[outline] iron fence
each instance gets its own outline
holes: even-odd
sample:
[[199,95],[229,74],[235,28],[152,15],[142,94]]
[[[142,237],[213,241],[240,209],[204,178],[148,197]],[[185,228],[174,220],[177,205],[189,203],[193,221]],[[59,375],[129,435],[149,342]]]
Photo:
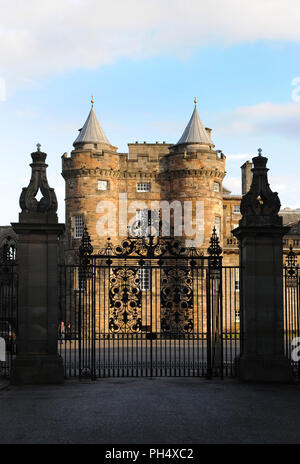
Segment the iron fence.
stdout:
[[85,231],[80,252],[81,257],[79,265],[61,265],[60,292],[61,311],[58,347],[59,353],[64,357],[65,377],[94,378],[111,376],[191,376],[220,377],[236,375],[236,360],[239,354],[240,344],[239,267],[222,266],[221,251],[217,236],[213,234],[208,256],[202,256],[196,249],[185,249],[178,241],[126,239],[120,247],[114,247],[110,244],[99,254],[93,256],[88,235]]
[[2,258],[0,261],[0,377],[4,378],[9,377],[10,373],[12,360],[16,353],[17,320],[17,310],[18,306],[17,301],[17,294],[18,294],[16,265],[14,261],[10,261]]
[[293,251],[292,244],[290,250],[286,257],[286,263],[283,270],[284,292],[284,341],[285,355],[287,356],[291,363],[295,377],[299,379],[300,377],[300,349],[296,348],[300,345],[299,295],[299,267],[297,263],[297,256]]

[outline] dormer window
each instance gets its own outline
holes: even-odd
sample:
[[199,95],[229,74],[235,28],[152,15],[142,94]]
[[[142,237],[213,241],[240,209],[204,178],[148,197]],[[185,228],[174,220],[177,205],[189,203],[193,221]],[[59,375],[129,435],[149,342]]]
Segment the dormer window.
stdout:
[[143,183],[137,183],[137,192],[150,192],[151,188],[151,184],[147,182]]

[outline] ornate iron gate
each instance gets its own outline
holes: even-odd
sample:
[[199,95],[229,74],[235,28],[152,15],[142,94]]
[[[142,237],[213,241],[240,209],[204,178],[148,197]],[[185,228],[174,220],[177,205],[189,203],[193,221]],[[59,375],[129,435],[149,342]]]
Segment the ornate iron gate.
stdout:
[[18,282],[15,259],[15,249],[10,246],[4,246],[1,251],[0,264],[0,377],[9,377],[12,359],[16,353],[17,318],[17,298]]
[[64,359],[66,376],[89,377],[93,379],[109,376],[205,376],[209,378],[213,376],[235,375],[235,360],[239,352],[239,295],[234,278],[237,268],[223,266],[218,237],[214,230],[207,256],[202,256],[196,248],[184,248],[178,240],[168,240],[150,236],[146,238],[127,238],[121,245],[114,247],[109,240],[105,249],[98,254],[94,254],[87,231],[85,229],[80,250],[80,261],[78,265],[61,266],[61,320],[59,334],[59,351]]
[[286,263],[283,269],[284,295],[284,329],[285,353],[289,360],[290,360],[295,378],[300,379],[300,363],[299,359],[300,355],[300,332],[299,291],[300,281],[299,266],[297,263],[297,257],[293,250],[292,245],[290,245],[290,250],[286,257]]

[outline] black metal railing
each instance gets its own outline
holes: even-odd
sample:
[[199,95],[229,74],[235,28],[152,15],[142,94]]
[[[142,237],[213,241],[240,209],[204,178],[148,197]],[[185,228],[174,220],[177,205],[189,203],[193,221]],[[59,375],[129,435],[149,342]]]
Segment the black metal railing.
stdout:
[[0,378],[4,378],[9,377],[10,373],[12,360],[16,353],[17,322],[18,320],[17,314],[18,308],[18,281],[15,261],[7,256],[3,254],[0,258]]
[[297,257],[293,250],[292,245],[290,245],[289,251],[286,257],[286,263],[283,270],[284,294],[284,341],[285,355],[287,356],[291,363],[295,377],[300,379],[300,325],[299,302],[299,266],[297,263]]
[[94,255],[86,232],[83,240],[79,264],[61,266],[60,297],[59,353],[63,356],[66,376],[97,378],[111,376],[191,376],[220,377],[236,375],[236,360],[239,354],[240,339],[239,322],[240,315],[239,298],[239,267],[222,266],[221,249],[215,231],[206,257],[194,248],[185,249],[177,240],[158,240],[154,237],[148,241],[129,238],[116,248],[109,242],[106,248]]

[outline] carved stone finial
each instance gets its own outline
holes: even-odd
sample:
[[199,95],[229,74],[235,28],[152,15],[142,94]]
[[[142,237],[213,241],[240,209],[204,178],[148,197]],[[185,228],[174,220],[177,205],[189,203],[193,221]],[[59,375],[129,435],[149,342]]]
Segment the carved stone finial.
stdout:
[[280,224],[282,223],[282,219],[278,214],[281,204],[277,192],[273,192],[269,186],[266,166],[268,159],[261,155],[262,150],[258,149],[259,155],[252,159],[254,167],[252,169],[253,174],[252,183],[249,191],[242,199],[240,208],[242,216],[240,223],[240,225],[245,225],[245,221],[249,224],[259,221],[260,223],[265,222],[270,222]]
[[[46,173],[47,165],[45,161],[47,154],[40,151],[41,145],[37,143],[37,151],[31,154],[33,162],[30,165],[32,169],[31,179],[28,187],[22,189],[22,192],[20,198],[20,206],[23,214],[34,213],[34,214],[41,213],[44,215],[46,213],[52,213],[56,218],[57,204],[56,195],[54,189],[49,187]],[[35,198],[40,190],[43,197],[39,201]]]
[[41,144],[39,143],[37,143],[36,147],[37,145],[37,151],[40,152]]

